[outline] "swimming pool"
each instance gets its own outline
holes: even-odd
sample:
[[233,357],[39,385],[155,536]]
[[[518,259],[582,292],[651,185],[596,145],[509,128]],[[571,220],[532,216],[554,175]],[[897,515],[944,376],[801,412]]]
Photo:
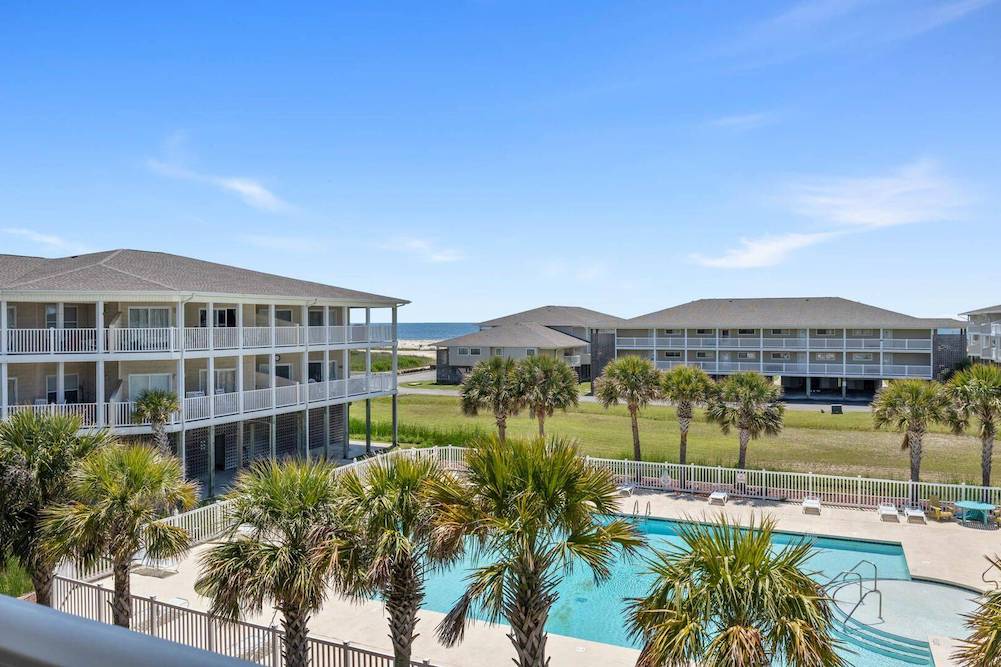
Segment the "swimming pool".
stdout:
[[[628,635],[623,614],[625,599],[645,595],[650,583],[649,575],[643,574],[644,564],[640,557],[620,557],[612,565],[612,574],[608,581],[597,585],[586,568],[578,568],[563,580],[558,590],[559,598],[553,607],[546,628],[549,632],[623,647],[638,648]],[[911,581],[903,549],[899,544],[824,537],[776,531],[772,542],[778,547],[806,539],[812,542],[817,553],[808,561],[817,581],[825,582],[865,560],[876,564],[880,581]],[[433,574],[428,578],[424,608],[444,613],[450,610],[465,588],[465,573],[477,564],[469,557],[447,571]],[[650,547],[661,550],[683,544],[676,527],[682,522],[650,518],[636,524],[647,537]],[[849,660],[852,665],[889,665],[908,664],[883,655],[868,652],[864,644],[850,647],[855,651]],[[865,566],[858,568],[864,578],[872,578],[872,567]],[[472,616],[483,619],[482,615],[474,611]]]

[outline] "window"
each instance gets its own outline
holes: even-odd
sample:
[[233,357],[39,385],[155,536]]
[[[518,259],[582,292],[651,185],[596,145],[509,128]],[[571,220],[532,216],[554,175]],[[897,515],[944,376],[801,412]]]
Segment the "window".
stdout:
[[8,392],[7,397],[8,405],[17,405],[17,377],[8,377]]
[[680,359],[682,353],[679,351],[666,351],[664,354],[665,358],[672,359]]
[[856,361],[869,361],[873,360],[873,353],[852,353],[852,359]]
[[791,359],[791,354],[787,352],[771,352],[771,360],[787,360]]
[[[235,327],[237,318],[236,308],[213,308],[213,327]],[[199,308],[199,326],[203,327],[207,327],[206,308]]]
[[469,348],[458,347],[458,354],[461,355],[469,355]]
[[756,331],[753,329],[738,329],[738,335],[753,335]]
[[771,334],[774,335],[784,335],[785,331],[784,329],[771,329]]
[[700,352],[696,352],[696,359],[706,359],[710,358],[708,353],[703,351],[698,351]]
[[162,374],[130,374],[128,377],[128,393],[130,401],[135,401],[145,392],[151,390],[157,390],[170,391],[171,387],[171,375],[167,373]]
[[715,331],[711,329],[696,329],[696,333],[701,336],[706,335],[712,335]]
[[77,306],[64,306],[63,321],[63,327],[67,329],[74,329],[78,328],[78,310]]
[[526,351],[526,356],[532,357],[531,356],[536,356],[536,349],[532,348],[527,348]]
[[276,326],[291,326],[293,322],[292,308],[275,308],[275,314]]
[[308,310],[308,326],[323,326],[324,312],[323,310]]
[[821,353],[816,353],[816,359],[820,361],[836,361],[837,357],[836,353],[830,352],[825,352]]
[[481,354],[481,349],[479,348],[470,348],[469,352],[470,356],[480,356]]
[[308,381],[313,382],[323,382],[322,373],[322,362],[308,362]]
[[492,355],[495,356],[503,356],[503,348],[492,348]]
[[130,307],[128,311],[128,324],[129,328],[164,328],[169,327],[169,309],[164,307]]
[[816,329],[815,331],[816,335],[821,336],[833,336],[835,332],[833,329]]
[[730,336],[730,330],[724,329],[725,330],[720,330],[719,334],[720,336],[725,338]]
[[850,335],[855,336],[861,337],[872,336],[876,333],[871,329],[853,329],[850,331]]
[[[79,378],[77,374],[66,374],[64,377],[64,395],[66,403],[80,403]],[[46,375],[46,381],[47,403],[58,403],[57,388],[57,376],[53,375]]]
[[16,328],[16,307],[10,304],[7,308],[7,328]]
[[737,352],[736,357],[739,360],[752,360],[756,359],[756,352]]
[[679,333],[678,330],[672,329],[665,329],[661,330],[661,335],[670,336],[674,335]]
[[281,378],[288,380],[292,380],[292,364],[288,363],[281,363],[275,365],[275,373],[276,377]]
[[[214,392],[216,394],[232,393],[236,391],[236,369],[215,369]],[[207,369],[199,369],[199,389],[204,393],[208,394],[207,381]]]

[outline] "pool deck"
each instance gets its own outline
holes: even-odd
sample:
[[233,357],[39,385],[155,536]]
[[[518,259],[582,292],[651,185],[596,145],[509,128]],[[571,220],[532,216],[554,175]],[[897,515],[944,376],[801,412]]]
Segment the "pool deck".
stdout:
[[[881,522],[875,511],[823,507],[820,515],[804,514],[798,504],[732,498],[725,506],[709,506],[705,497],[640,491],[620,501],[621,512],[629,514],[638,500],[642,514],[649,502],[652,517],[699,520],[716,518],[721,512],[745,525],[752,517],[770,516],[775,519],[779,530],[829,536],[901,543],[912,577],[951,583],[982,591],[986,586],[980,576],[985,567],[984,557],[998,550],[998,532],[929,520],[927,524]],[[469,625],[464,642],[450,649],[440,645],[433,637],[433,628],[445,615],[431,611],[422,611],[413,656],[443,667],[463,667],[471,665],[509,667],[514,652],[506,635],[508,627],[477,622]],[[383,605],[375,601],[353,602],[332,595],[322,611],[309,621],[312,633],[317,636],[391,653]],[[577,667],[613,667],[634,665],[639,651],[560,635],[550,635],[547,647],[553,665],[573,665]],[[181,564],[178,573],[162,578],[133,574],[132,583],[133,594],[154,595],[162,601],[178,595],[188,600],[192,609],[207,610],[209,601],[193,592],[198,557],[208,546],[197,547]],[[945,637],[929,637],[938,667],[953,664],[947,659],[955,644]],[[270,608],[264,614],[246,620],[265,625],[277,623]],[[103,583],[111,587],[110,578]]]

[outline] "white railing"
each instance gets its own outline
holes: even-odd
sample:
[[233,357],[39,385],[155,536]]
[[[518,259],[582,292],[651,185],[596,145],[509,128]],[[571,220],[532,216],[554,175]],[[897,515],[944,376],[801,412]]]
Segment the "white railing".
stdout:
[[778,373],[782,374],[797,373],[801,373],[805,374],[807,371],[807,364],[803,363],[789,363],[765,362],[763,366],[764,373]]
[[213,334],[212,337],[214,349],[233,349],[240,347],[240,332],[238,328],[234,327],[214,327],[212,330]]
[[616,346],[620,348],[651,348],[655,347],[655,339],[650,337],[617,337],[616,342]]
[[919,350],[924,351],[931,350],[931,339],[890,339],[888,338],[883,340],[883,345],[884,349],[893,350]]
[[579,367],[581,364],[581,355],[566,355],[561,358],[565,363],[572,367]]
[[239,392],[229,392],[219,394],[213,395],[214,407],[214,416],[219,417],[239,413]]
[[655,340],[657,347],[664,347],[669,348],[676,347],[680,348],[685,346],[685,337],[675,337],[671,336],[669,337],[657,337]]
[[719,366],[719,372],[736,372],[759,371],[761,367],[760,362],[756,361],[746,361],[738,362],[720,361]]
[[[284,633],[278,625],[264,626],[242,621],[223,620],[206,612],[159,601],[154,597],[130,595],[131,630],[195,648],[270,667],[284,667]],[[60,611],[103,623],[112,623],[111,612],[114,590],[98,584],[57,576],[53,580],[53,606]],[[309,664],[315,667],[394,667],[393,655],[358,646],[348,642],[336,642],[316,637],[308,637]],[[411,667],[432,667],[430,662],[411,661]]]
[[332,325],[327,328],[327,344],[343,344],[347,342],[347,334],[346,327],[342,325]]
[[884,364],[883,369],[883,374],[889,377],[932,378],[932,373],[931,366],[925,365],[900,365],[896,364],[888,365]]
[[783,338],[763,338],[763,345],[765,349],[804,349],[806,346],[806,337],[793,337]]
[[296,404],[300,402],[299,397],[299,384],[293,384],[275,387],[275,403],[276,407],[283,407]]
[[205,396],[189,397],[184,399],[184,415],[186,421],[194,421],[203,419],[207,419],[211,417],[211,397]]
[[347,391],[348,395],[357,395],[366,393],[368,385],[367,380],[365,376],[361,376],[357,377],[351,377],[347,379]]
[[307,384],[308,401],[313,402],[325,400],[327,398],[328,382],[311,382]]
[[301,333],[302,327],[294,325],[292,326],[279,326],[275,328],[275,345],[280,347],[287,346],[297,346],[303,344],[303,339]]
[[717,348],[715,337],[688,337],[688,348]]
[[372,324],[368,325],[368,341],[376,343],[385,343],[392,342],[392,324],[381,323],[379,324]]
[[184,349],[190,351],[197,351],[209,349],[209,342],[208,329],[204,327],[187,327],[183,329],[184,343]]
[[383,373],[374,373],[369,376],[368,389],[368,393],[374,393],[390,391],[395,388],[395,376],[389,372]]
[[685,365],[685,361],[679,360],[656,360],[655,363],[655,367],[660,370],[668,370],[677,366],[681,366]]
[[244,348],[248,348],[271,347],[271,327],[244,327],[242,331]]
[[369,334],[368,332],[369,326],[362,324],[355,324],[347,326],[347,334],[348,338],[347,342],[352,343],[367,342]]
[[75,416],[80,420],[81,426],[87,427],[97,425],[98,403],[68,403],[66,404],[24,405],[13,405],[9,406],[10,413],[25,412],[31,412],[42,415],[56,415]]
[[844,340],[846,349],[854,349],[877,350],[881,348],[881,341],[877,338],[852,338],[850,337]]
[[8,329],[7,334],[7,349],[9,354],[34,354],[91,353],[97,351],[97,330],[93,328],[75,328],[69,329],[48,328],[44,329]]
[[745,338],[733,337],[722,337],[719,342],[719,347],[730,348],[759,348],[761,343],[760,337],[749,337]]
[[272,408],[272,390],[269,388],[250,390],[243,393],[244,412],[249,412],[268,409]]
[[328,381],[328,394],[329,398],[342,398],[347,396],[347,386],[345,378]]
[[307,328],[308,334],[308,344],[312,346],[317,345],[325,345],[327,342],[328,333],[327,332],[327,327],[321,326],[310,326]]
[[151,352],[172,351],[176,350],[176,328],[113,328],[107,330],[107,344],[106,348],[108,352]]
[[812,349],[844,349],[844,341],[843,337],[839,336],[837,337],[811,337],[809,340],[809,347]]

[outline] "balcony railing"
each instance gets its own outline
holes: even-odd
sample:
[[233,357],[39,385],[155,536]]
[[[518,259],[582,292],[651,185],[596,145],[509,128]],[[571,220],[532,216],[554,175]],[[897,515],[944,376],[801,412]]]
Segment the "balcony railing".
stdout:
[[740,362],[726,361],[704,361],[656,360],[655,365],[658,370],[667,370],[676,366],[685,365],[701,368],[709,373],[729,374],[739,372],[758,372],[771,375],[800,375],[846,377],[898,377],[927,379],[931,377],[931,365],[902,365],[886,364],[881,367],[877,364],[812,363],[792,362],[772,362],[744,361]]
[[758,337],[739,338],[731,337],[722,337],[719,341],[719,347],[724,348],[759,348],[761,344],[761,339]]
[[[359,324],[346,326],[298,326],[256,327],[189,327],[178,329],[173,327],[151,328],[111,328],[104,330],[104,350],[109,353],[131,353],[197,351],[236,349],[242,344],[247,349],[272,347],[272,338],[276,347],[290,347],[308,344],[318,346],[351,343],[391,343],[393,332],[391,324]],[[7,329],[7,350],[9,354],[81,354],[98,352],[99,332],[95,328],[72,329],[25,329]]]
[[765,338],[763,342],[764,349],[806,349],[807,342],[805,337],[784,337],[776,338]]
[[562,358],[565,363],[572,367],[579,367],[581,364],[581,355],[567,355]]
[[617,347],[624,348],[653,348],[655,339],[651,337],[618,337],[616,341]]
[[917,350],[924,351],[931,350],[931,339],[884,339],[883,342],[884,349],[901,350]]
[[[368,376],[361,376],[324,382],[311,382],[307,385],[297,384],[250,390],[242,392],[243,414],[270,409],[274,406],[279,408],[323,401],[392,391],[395,387],[395,378],[392,373],[376,373]],[[135,416],[135,402],[123,402],[26,405],[9,405],[10,414],[29,410],[38,414],[52,414],[77,416],[85,428],[99,425],[98,417],[103,415],[105,425],[113,427],[136,427],[149,426],[149,422],[142,420]],[[239,414],[241,392],[227,392],[208,396],[191,396],[183,399],[184,421],[191,422]],[[173,425],[180,423],[182,414],[178,411],[167,423]]]

